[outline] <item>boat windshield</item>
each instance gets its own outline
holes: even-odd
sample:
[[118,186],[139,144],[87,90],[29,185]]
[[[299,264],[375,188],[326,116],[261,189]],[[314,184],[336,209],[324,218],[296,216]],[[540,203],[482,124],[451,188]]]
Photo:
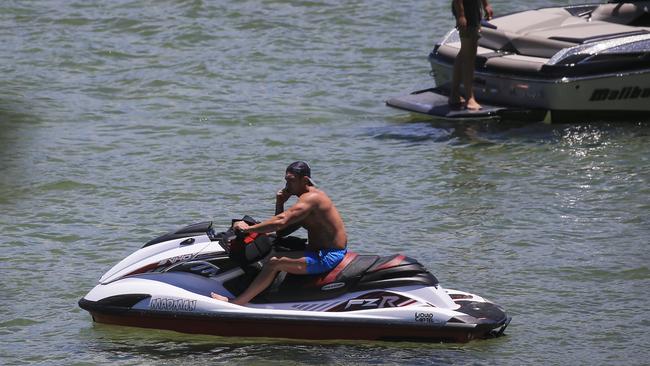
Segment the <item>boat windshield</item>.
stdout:
[[547,63],[547,65],[554,65],[565,64],[567,60],[576,60],[576,56],[581,56],[585,58],[601,54],[640,54],[650,52],[650,34],[639,35],[627,37],[612,39],[595,43],[590,43],[564,49],[555,54]]

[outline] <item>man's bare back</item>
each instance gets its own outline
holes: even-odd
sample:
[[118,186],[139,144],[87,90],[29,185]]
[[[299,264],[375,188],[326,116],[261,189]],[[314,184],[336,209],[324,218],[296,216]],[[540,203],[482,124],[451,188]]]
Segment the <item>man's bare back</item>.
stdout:
[[303,194],[299,198],[299,202],[303,201],[312,208],[299,224],[308,231],[308,245],[307,250],[318,251],[316,250],[330,248],[341,249],[345,248],[347,243],[347,237],[342,219],[338,211],[329,197],[322,191],[314,187],[309,187],[309,191]]

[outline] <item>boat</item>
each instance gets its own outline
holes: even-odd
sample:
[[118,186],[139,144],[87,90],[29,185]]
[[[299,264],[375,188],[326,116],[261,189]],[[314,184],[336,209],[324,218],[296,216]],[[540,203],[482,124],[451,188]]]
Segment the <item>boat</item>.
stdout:
[[[96,323],[169,330],[185,333],[213,335],[227,337],[264,337],[312,340],[354,340],[464,342],[503,335],[511,319],[501,307],[480,296],[461,291],[443,288],[437,279],[416,260],[402,254],[384,256],[359,254],[349,250],[340,264],[326,274],[297,276],[280,272],[271,286],[244,306],[218,300],[211,297],[212,292],[231,298],[242,292],[259,272],[263,259],[284,251],[304,247],[306,240],[292,236],[279,238],[272,235],[240,234],[231,228],[221,232],[214,230],[212,222],[202,222],[183,227],[153,239],[114,266],[99,279],[99,283],[79,301],[79,306],[89,312]],[[243,220],[252,224],[258,221],[246,215]]]
[[[650,1],[611,1],[607,3],[573,5],[535,9],[504,15],[482,23],[475,67],[474,92],[478,102],[487,106],[484,111],[462,113],[460,117],[507,114],[508,112],[533,111],[532,116],[544,116],[551,121],[594,119],[623,120],[650,117]],[[440,109],[448,94],[454,60],[461,46],[457,29],[451,29],[436,45],[428,57],[436,87],[415,92],[408,96],[393,98],[386,102],[389,106],[445,117],[449,111]]]

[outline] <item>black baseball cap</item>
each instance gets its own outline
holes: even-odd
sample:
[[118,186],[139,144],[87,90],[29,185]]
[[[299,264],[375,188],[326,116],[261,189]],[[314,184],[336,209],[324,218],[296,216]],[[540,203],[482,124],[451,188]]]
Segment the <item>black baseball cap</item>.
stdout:
[[306,162],[302,161],[297,161],[292,163],[286,168],[286,172],[290,172],[300,176],[307,177],[309,182],[312,186],[316,186],[315,182],[311,178],[311,168]]

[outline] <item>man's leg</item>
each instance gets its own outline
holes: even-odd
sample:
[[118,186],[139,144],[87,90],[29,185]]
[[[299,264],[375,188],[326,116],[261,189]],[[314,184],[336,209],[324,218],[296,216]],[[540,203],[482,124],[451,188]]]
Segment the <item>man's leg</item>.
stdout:
[[459,91],[461,80],[462,59],[460,51],[454,61],[453,68],[449,99],[448,98],[448,103],[451,108],[456,110],[461,108],[462,99],[461,99]]
[[461,38],[461,50],[462,56],[460,54],[456,57],[462,57],[463,60],[461,73],[467,100],[466,108],[470,110],[479,110],[481,107],[474,97],[473,86],[474,72],[478,43],[478,34],[475,36]]
[[247,303],[260,293],[266,289],[273,281],[278,272],[282,271],[293,274],[307,274],[305,255],[305,252],[287,252],[281,257],[272,257],[268,262],[264,264],[262,270],[244,292],[232,300],[215,293],[211,294],[213,298],[224,301],[228,301],[239,305],[243,305]]

